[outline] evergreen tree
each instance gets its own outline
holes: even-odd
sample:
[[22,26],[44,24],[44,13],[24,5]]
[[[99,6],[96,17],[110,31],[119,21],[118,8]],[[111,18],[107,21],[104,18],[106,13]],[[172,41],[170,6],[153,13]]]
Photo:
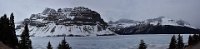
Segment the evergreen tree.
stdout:
[[5,15],[1,17],[0,20],[0,28],[1,26],[0,30],[1,34],[0,32],[0,40],[5,44],[12,48],[16,49],[17,43],[18,45],[18,40],[16,36],[15,29],[16,28],[12,26],[16,25],[14,23],[14,17],[13,12],[10,17],[10,21],[9,18],[8,19],[6,14],[3,14]]
[[146,49],[147,47],[143,40],[142,39],[138,49]]
[[200,34],[198,34],[198,42],[200,42]]
[[168,49],[177,49],[177,43],[175,35],[173,35],[171,39],[171,41]]
[[178,41],[177,45],[178,47],[176,48],[180,49],[184,49],[184,45],[182,36],[179,34],[177,39]]
[[53,49],[51,44],[49,40],[48,44],[47,49]]
[[193,39],[191,35],[189,35],[188,42],[188,46],[190,46],[194,44],[193,41]]
[[196,34],[196,39],[198,43],[200,39],[199,38],[199,34]]
[[14,44],[11,46],[17,46],[18,44],[18,40],[16,35],[15,28],[14,18],[14,14],[12,13],[11,13],[10,18],[10,26],[9,24],[10,30],[9,28],[10,32],[10,36],[11,35],[10,39],[12,42],[10,43]]
[[24,30],[21,35],[20,37],[21,39],[19,42],[19,49],[32,49],[31,40],[28,38],[30,38],[29,33],[28,24],[25,24]]
[[5,15],[1,17],[0,22],[0,28],[1,26],[0,31],[1,31],[0,34],[0,40],[5,44],[9,43],[8,39],[7,38],[8,33],[9,29],[8,31],[9,27],[8,24],[9,26],[9,19],[8,19],[6,14],[3,14]]
[[59,49],[62,49],[61,46],[60,42],[57,48]]
[[195,44],[192,45],[196,45],[198,42],[198,36],[199,35],[195,34],[191,37],[193,37],[193,41],[191,41]]
[[3,17],[1,17],[1,35],[2,37],[1,38],[3,43],[6,44],[8,44],[12,41],[8,40],[11,39],[7,37],[10,37],[9,32],[10,32],[9,28],[10,22],[9,24],[9,19],[8,19],[6,14],[5,13]]
[[61,43],[61,44],[58,45],[58,49],[71,49],[71,46],[70,48],[65,39],[65,38],[64,36],[64,38]]

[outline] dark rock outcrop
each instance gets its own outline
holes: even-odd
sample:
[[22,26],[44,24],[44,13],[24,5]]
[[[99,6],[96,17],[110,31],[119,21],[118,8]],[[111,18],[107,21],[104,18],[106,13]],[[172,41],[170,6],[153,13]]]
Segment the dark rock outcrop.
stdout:
[[141,25],[129,27],[118,29],[120,30],[116,30],[113,32],[117,32],[115,33],[125,35],[134,34],[195,34],[200,33],[200,31],[196,29],[184,26],[179,26],[165,25],[152,25],[148,24],[150,25]]

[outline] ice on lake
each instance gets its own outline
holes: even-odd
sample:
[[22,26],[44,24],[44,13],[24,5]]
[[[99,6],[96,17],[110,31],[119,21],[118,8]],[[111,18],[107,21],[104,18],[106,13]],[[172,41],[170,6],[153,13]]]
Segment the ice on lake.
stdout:
[[[172,36],[171,34],[147,34],[145,35],[125,35],[109,36],[97,36],[81,37],[66,37],[66,41],[69,43],[72,48],[73,49],[137,49],[141,39],[143,39],[147,45],[149,47],[146,49],[167,49],[168,47],[169,42],[170,44],[170,40]],[[63,37],[31,37],[32,43],[34,49],[46,49],[46,48],[48,41],[50,41],[54,49],[57,49],[58,44],[63,40]],[[187,44],[188,34],[184,34],[183,37],[184,43]]]

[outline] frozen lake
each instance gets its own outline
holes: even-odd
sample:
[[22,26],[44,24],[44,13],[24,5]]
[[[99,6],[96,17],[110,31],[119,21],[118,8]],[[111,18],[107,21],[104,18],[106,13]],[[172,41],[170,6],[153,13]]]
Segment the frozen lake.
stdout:
[[[146,49],[164,49],[168,48],[168,45],[170,42],[172,35],[160,34],[148,34],[144,35],[126,35],[110,36],[98,36],[82,37],[66,37],[66,41],[69,43],[72,48],[73,49],[137,49],[137,48],[139,44],[141,39],[143,39],[147,45],[149,47]],[[34,49],[46,49],[46,47],[49,40],[53,46],[54,49],[57,49],[58,44],[60,43],[63,38],[64,37],[31,37],[32,43]],[[183,37],[185,45],[186,43],[187,45],[188,34],[184,34]]]

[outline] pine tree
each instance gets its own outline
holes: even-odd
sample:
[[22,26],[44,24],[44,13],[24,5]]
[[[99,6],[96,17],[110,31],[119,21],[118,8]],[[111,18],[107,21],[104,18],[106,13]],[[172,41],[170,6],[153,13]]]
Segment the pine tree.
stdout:
[[[1,28],[0,29],[0,41],[4,40],[3,39],[3,32],[2,34],[3,30],[2,32],[3,28]],[[2,27],[3,22],[2,21],[2,16],[0,19],[0,27]]]
[[49,40],[48,44],[47,49],[53,49],[52,45],[51,44]]
[[17,46],[18,44],[18,40],[16,35],[15,28],[14,18],[14,14],[12,13],[11,12],[10,19],[10,26],[9,24],[10,30],[9,28],[11,37],[10,39],[12,42],[10,43],[14,44],[11,46]]
[[15,31],[14,16],[13,13],[10,15],[10,19],[6,17],[8,16],[5,14],[3,14],[5,15],[0,18],[0,41],[1,41],[6,45],[14,49],[16,49],[18,44],[18,41]]
[[176,48],[180,49],[184,49],[184,45],[182,36],[179,34],[178,37],[177,41],[178,40],[177,46],[179,46]]
[[196,42],[199,43],[200,41],[200,34],[196,34]]
[[171,41],[168,49],[177,49],[177,43],[175,35],[173,35],[171,39]]
[[58,49],[71,49],[71,46],[70,48],[65,39],[65,38],[64,36],[64,38],[61,43],[60,45],[59,43]]
[[10,34],[9,36],[10,30],[9,31],[10,27],[9,29],[10,22],[9,24],[9,19],[8,19],[6,14],[5,13],[3,17],[1,17],[1,29],[2,27],[1,31],[2,35],[1,33],[2,38],[0,38],[4,41],[1,41],[5,44],[9,44],[11,42],[10,39]]
[[138,49],[146,49],[147,47],[143,40],[142,39]]
[[200,42],[200,34],[198,34],[198,42]]
[[20,37],[21,39],[19,42],[19,49],[32,49],[31,40],[28,38],[30,38],[29,33],[28,24],[25,24],[24,30],[21,35]]
[[193,41],[194,40],[191,35],[189,35],[188,42],[188,46],[190,46],[194,44]]
[[57,48],[59,49],[62,49],[61,46],[60,42]]
[[9,26],[9,19],[8,19],[6,14],[3,14],[5,15],[1,17],[0,22],[0,28],[1,26],[0,31],[1,31],[0,34],[0,39],[4,44],[8,44],[9,42],[7,37],[8,33],[9,29],[8,31],[9,27],[8,24]]
[[192,45],[196,45],[198,42],[198,36],[199,35],[195,34],[191,37],[193,37],[193,42],[194,44]]

